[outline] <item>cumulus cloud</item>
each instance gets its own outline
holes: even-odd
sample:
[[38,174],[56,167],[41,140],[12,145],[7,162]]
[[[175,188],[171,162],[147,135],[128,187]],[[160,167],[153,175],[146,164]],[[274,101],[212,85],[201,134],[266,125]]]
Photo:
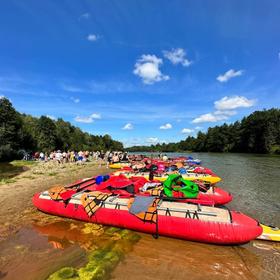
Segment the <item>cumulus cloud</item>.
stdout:
[[159,129],[164,130],[171,129],[172,127],[173,126],[169,123],[167,123],[165,124],[160,126]]
[[132,130],[134,128],[132,124],[130,123],[128,123],[124,125],[122,129],[125,130]]
[[228,116],[222,115],[216,115],[212,113],[209,113],[201,115],[193,120],[192,123],[198,123],[211,122],[215,122],[228,119]]
[[202,130],[204,128],[200,126],[196,126],[195,129],[196,130]]
[[215,101],[215,108],[218,110],[224,111],[227,110],[232,110],[238,108],[244,107],[244,108],[248,107],[252,107],[256,102],[256,100],[252,99],[250,100],[243,96],[234,96],[230,97],[226,96],[221,99],[217,101]]
[[71,97],[70,99],[75,103],[79,103],[80,101],[80,99],[78,98]]
[[183,128],[181,131],[181,133],[186,134],[190,134],[195,131],[192,129],[187,128]]
[[87,36],[87,40],[93,42],[97,41],[99,37],[97,36],[99,35],[94,34],[90,34]]
[[181,48],[174,48],[170,51],[163,51],[164,57],[171,61],[172,64],[177,65],[175,64],[180,64],[186,67],[190,66],[192,63],[193,62],[188,59],[187,59],[185,50]]
[[230,117],[237,114],[237,111],[233,109],[252,107],[256,102],[257,101],[253,99],[249,99],[243,96],[234,96],[230,97],[226,96],[216,101],[215,100],[214,105],[216,110],[212,113],[210,113],[204,114],[196,118],[191,122],[193,123],[214,122],[230,119],[228,118]]
[[76,116],[75,119],[76,122],[85,123],[91,123],[95,120],[93,119],[101,119],[101,115],[97,113],[94,113],[89,116]]
[[242,75],[244,71],[242,70],[235,71],[234,69],[231,69],[229,70],[223,74],[219,75],[216,79],[220,82],[226,82],[234,77],[240,76]]
[[142,55],[140,59],[138,59],[134,67],[135,67],[133,73],[138,76],[142,79],[143,83],[147,84],[151,84],[164,80],[168,80],[169,76],[165,75],[160,71],[160,67],[163,63],[161,59],[154,55]]

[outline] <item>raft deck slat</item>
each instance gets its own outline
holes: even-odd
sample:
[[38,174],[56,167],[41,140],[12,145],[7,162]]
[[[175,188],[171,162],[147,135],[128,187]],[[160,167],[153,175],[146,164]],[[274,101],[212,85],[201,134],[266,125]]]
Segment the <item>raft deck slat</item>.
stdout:
[[[214,207],[204,206],[193,204],[175,202],[161,201],[157,209],[159,215],[165,216],[169,213],[170,217],[171,216],[182,218],[197,218],[204,221],[231,223],[230,214],[228,210]],[[115,209],[124,210],[128,211],[128,207],[127,207],[129,199],[125,198],[113,197],[108,197],[103,203],[103,207],[110,209]],[[80,197],[81,199],[82,192],[75,195],[71,198],[69,202],[77,205],[81,205]],[[40,194],[40,198],[51,199],[47,191]]]

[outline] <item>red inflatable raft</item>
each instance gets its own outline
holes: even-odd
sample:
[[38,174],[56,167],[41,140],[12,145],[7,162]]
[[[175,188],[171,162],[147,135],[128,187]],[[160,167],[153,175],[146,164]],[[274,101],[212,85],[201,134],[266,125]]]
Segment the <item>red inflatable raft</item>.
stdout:
[[[108,191],[108,188],[112,189],[113,187],[115,190],[115,194],[121,195],[123,197],[128,197],[132,195],[126,191],[126,186],[134,185],[134,194],[141,195],[149,195],[149,192],[141,192],[140,190],[144,185],[144,184],[149,182],[148,180],[142,177],[133,177],[129,179],[122,175],[118,176],[112,176],[106,181],[98,185],[96,183],[96,177],[87,178],[76,182],[65,187],[68,189],[76,188],[78,186],[79,189],[94,191],[95,190]],[[223,205],[229,203],[232,199],[232,195],[228,192],[220,188],[213,185],[209,185],[203,192],[201,191],[199,192],[197,198],[194,199],[178,197],[181,202],[186,202],[199,203],[203,205]],[[77,191],[70,191],[71,196]],[[157,182],[156,180],[152,182]]]
[[[132,194],[143,195],[150,195],[149,192],[144,192],[140,190],[146,183],[150,183],[150,181],[142,177],[133,177],[129,178],[129,179],[122,175],[117,176],[112,176],[106,181],[98,185],[94,184],[86,189],[93,191],[93,190],[97,190],[106,191],[109,187],[109,192],[113,188],[115,189],[115,193],[120,195],[123,197],[127,197],[132,195],[125,190],[127,186],[133,185],[134,193]],[[213,185],[209,185],[211,186],[205,187],[204,191],[199,191],[198,196],[195,198],[189,199],[191,198],[185,198],[179,195],[176,197],[182,202],[187,202],[198,203],[206,205],[221,205],[229,203],[232,199],[232,195],[228,192],[227,192],[220,188]],[[154,182],[159,182],[155,180]]]
[[155,208],[157,215],[156,223],[144,221],[129,212],[129,206],[130,200],[127,198],[121,198],[117,196],[110,196],[103,200],[94,214],[89,215],[82,201],[84,197],[90,201],[92,192],[86,193],[75,193],[72,198],[65,203],[62,199],[54,200],[51,198],[48,191],[35,194],[33,198],[33,204],[40,210],[46,213],[74,219],[106,225],[124,228],[147,233],[156,234],[177,238],[208,243],[223,244],[238,244],[247,242],[262,234],[262,228],[257,221],[241,213],[221,208],[197,205],[197,204],[174,202],[159,200]]

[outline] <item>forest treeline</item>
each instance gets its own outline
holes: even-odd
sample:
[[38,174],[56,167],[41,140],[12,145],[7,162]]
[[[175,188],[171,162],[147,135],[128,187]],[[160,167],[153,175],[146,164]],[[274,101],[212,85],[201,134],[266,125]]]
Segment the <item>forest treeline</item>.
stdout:
[[183,151],[206,152],[233,152],[256,153],[275,153],[280,154],[280,109],[269,109],[271,110],[256,111],[243,119],[232,124],[226,124],[209,128],[206,133],[199,131],[196,137],[189,136],[186,139],[176,143],[165,143],[148,146],[136,146],[125,149],[131,152],[141,151],[152,152],[179,152]]
[[25,114],[21,114],[15,110],[10,101],[6,98],[1,97],[0,100],[0,161],[6,161],[21,157],[23,151],[27,151],[31,152],[38,151],[49,152],[60,149],[64,151],[73,150],[77,151],[82,150],[96,151],[99,150],[123,150],[123,145],[121,142],[113,140],[109,135],[100,136],[94,135],[84,132],[79,128],[74,126],[60,118],[56,120],[53,120],[45,116],[38,118]]

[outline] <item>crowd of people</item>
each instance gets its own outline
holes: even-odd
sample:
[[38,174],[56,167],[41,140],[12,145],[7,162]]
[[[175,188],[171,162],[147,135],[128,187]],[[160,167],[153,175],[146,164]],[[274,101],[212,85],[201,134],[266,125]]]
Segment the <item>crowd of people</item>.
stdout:
[[51,161],[59,163],[66,163],[70,162],[82,163],[90,161],[96,161],[108,163],[129,162],[129,158],[127,152],[113,151],[115,152],[109,151],[105,152],[101,150],[101,151],[67,151],[56,150],[58,151],[53,151],[49,153],[41,152],[36,152],[28,159],[39,160],[37,161],[47,162]]

